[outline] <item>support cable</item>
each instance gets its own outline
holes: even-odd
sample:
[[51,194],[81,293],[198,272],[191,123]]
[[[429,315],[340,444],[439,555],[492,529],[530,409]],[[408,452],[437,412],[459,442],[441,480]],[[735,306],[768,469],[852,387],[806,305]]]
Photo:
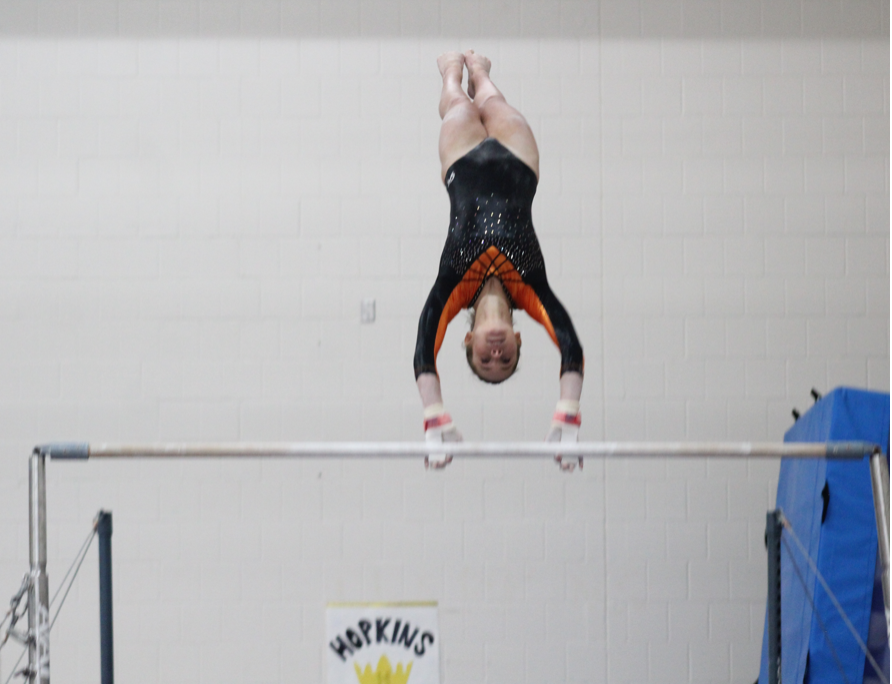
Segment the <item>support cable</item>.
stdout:
[[885,684],[890,684],[879,665],[870,652],[838,600],[815,563],[809,555],[807,550],[797,535],[789,519],[781,512],[782,523],[800,552],[831,601],[861,650],[881,681]]
[[97,519],[94,519],[92,529],[76,554],[74,560],[60,582],[60,584],[50,601],[50,606],[54,603],[72,570],[80,557],[85,553],[97,531]]
[[13,677],[22,675],[26,676],[29,674],[29,670],[27,668],[17,672],[16,669],[24,656],[28,652],[28,648],[24,648],[18,659],[14,665],[10,674],[8,678],[6,679],[5,684],[9,684],[13,678]]
[[812,593],[809,589],[801,570],[793,557],[789,544],[786,539],[782,537],[781,539],[788,552],[789,559],[793,567],[797,577],[810,604],[816,619],[833,656],[834,660],[841,675],[846,684],[850,684],[848,679],[845,673],[843,665],[839,657],[834,644],[816,606]]
[[75,580],[92,542],[97,533],[97,517],[93,523],[93,528],[76,556],[51,600],[49,605],[52,606],[61,591],[66,579],[71,575],[70,579],[54,616],[50,622],[49,630],[51,630],[58,616],[70,590]]
[[[5,633],[0,641],[0,650],[6,644],[10,636],[23,643],[25,642],[26,636],[14,631],[14,627],[18,621],[27,614],[28,606],[28,590],[30,587],[30,576],[27,572],[23,577],[21,586],[14,596],[10,599],[10,607],[0,624],[0,630],[9,619],[10,623]],[[24,598],[24,607],[19,610]]]
[[[50,602],[50,607],[54,604],[60,593],[64,589],[59,605],[49,627],[51,629],[57,618],[89,550],[93,539],[97,535],[98,523],[98,516],[94,520],[91,530],[62,579]],[[0,644],[1,649],[10,635],[27,646],[28,637],[12,630],[18,620],[27,613],[27,595],[31,580],[30,575],[26,574],[23,579],[22,586],[10,602],[10,608],[0,624],[1,629],[7,619],[13,618]],[[9,684],[13,677],[21,675],[29,675],[28,669],[15,671],[28,649],[25,648],[14,665],[10,674],[4,684]],[[24,608],[18,613],[18,609],[23,597],[26,599]]]
[[[6,615],[0,623],[0,628],[6,623],[7,619],[11,620],[10,624],[6,631],[0,644],[0,650],[5,646],[10,636],[12,636],[23,645],[23,649],[19,657],[13,666],[10,676],[6,679],[6,684],[8,684],[12,678],[18,674],[25,674],[24,670],[16,673],[16,669],[27,651],[27,635],[21,634],[13,630],[18,620],[27,615],[28,607],[28,591],[31,585],[31,580],[30,576],[27,572],[23,578],[21,587],[10,601],[10,607]],[[19,613],[19,608],[24,598],[24,606]]]

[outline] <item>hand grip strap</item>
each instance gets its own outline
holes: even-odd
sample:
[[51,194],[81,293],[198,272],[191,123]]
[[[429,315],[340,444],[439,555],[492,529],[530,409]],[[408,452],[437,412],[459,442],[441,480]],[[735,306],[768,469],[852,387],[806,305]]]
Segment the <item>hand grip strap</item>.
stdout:
[[553,422],[557,423],[581,426],[581,414],[578,413],[574,414],[565,413],[557,410],[553,415]]
[[440,427],[452,423],[452,419],[448,413],[443,413],[441,414],[424,420],[424,428],[425,432],[432,428]]

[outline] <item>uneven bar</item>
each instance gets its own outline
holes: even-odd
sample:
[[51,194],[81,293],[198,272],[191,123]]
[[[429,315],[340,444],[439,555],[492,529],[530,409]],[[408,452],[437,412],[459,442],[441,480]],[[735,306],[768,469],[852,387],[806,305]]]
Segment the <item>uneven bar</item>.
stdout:
[[574,444],[539,442],[469,442],[447,443],[405,442],[313,442],[279,443],[232,442],[227,443],[92,444],[80,443],[52,443],[35,447],[36,452],[54,459],[123,458],[271,458],[275,457],[308,458],[332,457],[337,458],[367,457],[410,458],[447,453],[456,457],[479,458],[508,457],[539,458],[557,455],[592,458],[620,457],[655,458],[779,458],[783,457],[808,458],[857,459],[872,455],[878,449],[876,445],[864,442],[797,443],[716,442],[712,443],[677,442],[586,442]]

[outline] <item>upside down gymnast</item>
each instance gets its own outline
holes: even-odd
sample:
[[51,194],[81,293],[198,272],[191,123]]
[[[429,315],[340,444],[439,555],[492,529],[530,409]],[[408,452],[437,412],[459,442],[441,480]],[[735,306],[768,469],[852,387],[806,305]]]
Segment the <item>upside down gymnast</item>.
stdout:
[[[548,285],[543,258],[531,219],[531,207],[538,181],[539,155],[533,133],[524,117],[507,102],[490,78],[491,60],[472,51],[443,53],[437,60],[443,83],[438,110],[442,120],[439,143],[442,177],[451,201],[450,225],[437,276],[420,316],[414,360],[416,381],[424,409],[425,439],[432,442],[461,441],[461,436],[444,407],[435,361],[449,323],[464,307],[472,311],[472,325],[464,340],[468,362],[476,376],[487,383],[501,383],[517,369],[522,337],[513,328],[512,310],[520,307],[544,327],[561,352],[560,396],[546,440],[575,443],[580,423],[579,404],[583,381],[584,356],[570,317]],[[430,456],[425,461],[427,467],[442,468],[452,460],[450,456]],[[563,470],[572,470],[581,460],[555,457]],[[461,88],[464,68],[468,71],[467,93]]]

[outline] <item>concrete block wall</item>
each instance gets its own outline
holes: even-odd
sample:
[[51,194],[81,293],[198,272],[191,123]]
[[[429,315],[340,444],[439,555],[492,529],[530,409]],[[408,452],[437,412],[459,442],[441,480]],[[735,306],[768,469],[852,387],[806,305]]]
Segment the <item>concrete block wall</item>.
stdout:
[[[543,167],[533,214],[554,288],[573,315],[587,354],[582,437],[589,440],[778,440],[810,393],[843,384],[889,390],[889,9],[882,1],[706,2],[444,1],[7,1],[0,8],[0,591],[14,592],[27,563],[27,453],[41,441],[308,440],[419,440],[420,410],[410,367],[418,313],[432,282],[447,222],[448,199],[438,179],[436,54],[469,46],[492,56],[494,80],[527,116],[539,140]],[[568,477],[546,463],[454,463],[445,473],[425,473],[420,463],[380,461],[49,464],[50,581],[56,587],[100,507],[114,511],[116,661],[119,682],[323,682],[323,607],[328,600],[439,600],[444,682],[752,682],[757,674],[765,596],[764,513],[774,500],[776,461],[606,461]],[[557,354],[538,326],[518,314],[525,348],[519,375],[498,388],[481,385],[463,364],[460,319],[450,327],[439,362],[447,405],[467,439],[542,439],[557,395]],[[79,683],[98,679],[98,605],[92,552],[52,634],[53,681]],[[360,301],[376,299],[377,321],[360,325]],[[3,681],[16,661],[5,648],[0,659]]]

